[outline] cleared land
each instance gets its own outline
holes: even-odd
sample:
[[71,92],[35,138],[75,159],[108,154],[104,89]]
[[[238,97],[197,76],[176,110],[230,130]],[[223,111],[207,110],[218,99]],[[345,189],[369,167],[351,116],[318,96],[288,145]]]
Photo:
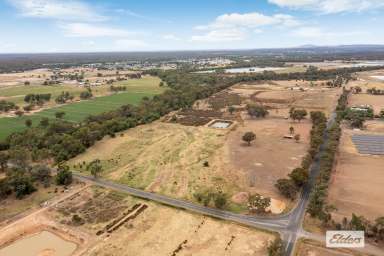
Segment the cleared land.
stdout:
[[384,95],[380,95],[360,94],[353,94],[350,98],[349,103],[351,106],[356,105],[365,105],[367,104],[372,106],[375,114],[379,114],[382,109],[383,111],[384,107]]
[[[100,159],[104,169],[102,177],[121,182],[134,187],[194,201],[194,193],[209,190],[226,193],[231,200],[228,209],[240,212],[247,211],[247,199],[250,194],[259,193],[272,198],[272,206],[270,210],[274,213],[281,213],[291,202],[281,196],[274,185],[278,179],[284,178],[295,168],[300,166],[302,158],[307,151],[311,126],[310,121],[293,122],[287,118],[290,104],[280,99],[287,95],[291,98],[299,95],[301,101],[309,97],[314,104],[322,102],[321,109],[330,109],[337,99],[338,90],[323,92],[319,88],[314,94],[290,90],[284,91],[280,89],[275,92],[275,85],[267,84],[247,85],[241,84],[219,93],[206,100],[199,101],[192,110],[186,110],[171,114],[162,120],[172,123],[157,122],[131,129],[114,138],[106,138],[69,162],[74,169],[81,172],[86,172],[86,165],[95,159]],[[261,89],[276,94],[272,99],[273,103],[278,101],[279,108],[270,109],[270,115],[265,119],[250,119],[244,110],[246,102],[259,102],[257,98]],[[205,126],[213,119],[235,120],[235,125],[229,129],[214,129]],[[250,147],[245,145],[241,138],[246,131],[255,131],[257,139]],[[284,138],[292,125],[296,133],[300,135],[300,143]],[[226,111],[228,105],[236,105],[236,113],[230,114]],[[323,93],[329,96],[326,102],[320,97]],[[262,103],[269,106],[270,103]]]
[[[106,138],[95,145],[82,154],[70,161],[70,165],[80,171],[85,170],[85,164],[95,159],[100,159],[104,168],[103,176],[139,188],[187,199],[192,199],[195,192],[212,187],[230,193],[238,190],[236,182],[240,177],[223,167],[224,156],[221,152],[225,141],[226,131],[203,127],[184,126],[179,124],[173,124],[157,122],[151,124],[134,128],[125,132],[122,137]],[[206,160],[210,166],[203,167]]]
[[297,242],[295,251],[294,255],[297,256],[368,256],[368,254],[366,254],[358,252],[348,249],[334,249],[326,248],[325,245],[315,241],[307,239],[302,239]]
[[[59,203],[54,207],[44,209],[16,223],[2,229],[0,237],[0,249],[29,234],[44,231],[48,231],[60,237],[77,245],[74,255],[168,255],[233,255],[240,256],[257,255],[267,255],[267,244],[275,239],[275,235],[257,230],[210,218],[163,206],[150,202],[137,199],[124,194],[95,187],[89,187]],[[47,242],[45,251],[52,250],[51,246]]]
[[160,79],[153,77],[145,77],[139,80],[131,80],[119,82],[119,85],[123,85],[127,86],[127,91],[107,96],[97,97],[93,99],[77,102],[65,104],[64,105],[51,108],[20,117],[8,117],[0,118],[0,141],[13,132],[16,132],[25,129],[25,120],[30,119],[36,126],[43,117],[55,118],[55,112],[62,111],[66,113],[63,119],[72,122],[79,122],[83,120],[88,116],[97,114],[116,109],[125,104],[133,104],[135,105],[139,103],[143,97],[151,97],[164,91],[164,88],[158,87]]
[[[257,120],[248,119],[235,131],[230,133],[226,145],[230,160],[231,169],[242,177],[246,177],[245,179],[247,190],[253,193],[257,193],[283,201],[287,201],[280,194],[274,185],[278,179],[285,177],[295,168],[300,166],[301,161],[307,150],[309,139],[309,134],[311,127],[311,122],[305,119],[299,123],[284,119],[270,118]],[[248,131],[254,131],[257,137],[255,141],[250,147],[245,145],[241,140],[241,136]],[[284,135],[289,134],[289,128],[294,126],[295,134],[300,134],[301,139],[298,144],[292,139],[283,139]]]
[[384,183],[384,171],[383,173],[384,160],[384,156],[362,155],[358,153],[351,139],[352,134],[357,133],[362,134],[371,132],[355,132],[344,128],[339,149],[339,154],[336,167],[332,177],[329,193],[329,201],[339,209],[332,215],[339,221],[344,217],[350,218],[352,214],[362,215],[368,219],[373,220],[383,215],[384,209],[384,199],[382,196],[382,186]]

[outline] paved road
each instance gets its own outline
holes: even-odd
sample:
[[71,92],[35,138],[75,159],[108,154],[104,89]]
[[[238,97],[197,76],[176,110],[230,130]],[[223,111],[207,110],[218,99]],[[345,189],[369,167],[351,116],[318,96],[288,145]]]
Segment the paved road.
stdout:
[[[326,135],[324,137],[324,142],[321,146],[318,154],[315,158],[310,170],[310,176],[308,184],[304,187],[299,201],[296,207],[289,213],[282,215],[270,217],[265,217],[237,214],[230,212],[204,206],[183,200],[141,190],[124,185],[101,179],[96,179],[76,173],[74,173],[74,177],[80,180],[94,183],[94,184],[108,188],[125,192],[134,196],[150,200],[170,206],[195,212],[201,214],[218,218],[239,223],[256,228],[266,229],[280,233],[283,239],[286,243],[285,254],[289,256],[291,255],[298,237],[303,233],[302,228],[302,224],[309,198],[311,190],[319,173],[319,164],[320,156],[323,152],[328,139]],[[336,116],[334,112],[330,118],[327,125],[328,129],[333,124]]]

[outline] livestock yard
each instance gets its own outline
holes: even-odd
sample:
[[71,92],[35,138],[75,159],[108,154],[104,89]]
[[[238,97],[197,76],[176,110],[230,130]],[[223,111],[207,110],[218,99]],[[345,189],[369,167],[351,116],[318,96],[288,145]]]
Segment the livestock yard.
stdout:
[[[103,167],[102,176],[134,187],[175,197],[194,200],[196,194],[214,188],[211,192],[224,193],[231,199],[226,208],[238,212],[247,211],[248,196],[257,193],[272,199],[269,211],[275,214],[281,213],[292,206],[292,202],[281,195],[275,186],[277,180],[286,177],[292,170],[300,165],[308,147],[311,122],[306,119],[299,122],[288,119],[290,107],[303,108],[311,106],[308,110],[321,110],[329,112],[336,102],[339,90],[323,88],[319,86],[313,87],[307,86],[302,90],[291,89],[297,85],[294,81],[290,83],[284,81],[279,84],[238,84],[205,100],[197,102],[193,109],[175,112],[157,122],[131,129],[118,135],[114,138],[105,138],[79,156],[69,161],[69,165],[79,172],[86,172],[86,166],[95,159],[100,159]],[[247,103],[261,104],[269,109],[269,115],[263,119],[249,117],[244,110]],[[213,128],[210,124],[215,120],[229,120],[234,123],[227,129]],[[242,135],[249,130],[256,134],[256,140],[248,147],[242,140]],[[289,133],[290,127],[294,128],[295,133],[300,135],[300,142],[283,137]],[[234,113],[228,113],[227,107],[232,105],[236,109]],[[266,99],[263,95],[271,96]]]
[[[0,255],[15,255],[22,250],[23,255],[153,255],[210,255],[219,253],[223,255],[267,255],[267,245],[275,239],[275,235],[202,216],[188,213],[184,211],[166,207],[150,202],[137,199],[124,194],[95,187],[83,186],[71,192],[60,200],[2,229],[0,237]],[[22,246],[30,246],[31,250],[26,253]]]

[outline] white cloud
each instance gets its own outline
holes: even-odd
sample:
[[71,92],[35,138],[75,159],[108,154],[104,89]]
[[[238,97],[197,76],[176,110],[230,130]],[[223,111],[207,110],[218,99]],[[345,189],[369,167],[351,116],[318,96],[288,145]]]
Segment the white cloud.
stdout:
[[163,35],[162,38],[166,40],[181,41],[181,38],[178,37],[172,34],[165,34],[167,35]]
[[277,14],[270,16],[255,12],[251,13],[247,13],[241,14],[237,13],[225,14],[219,16],[211,23],[207,25],[194,27],[199,30],[209,29],[232,28],[236,27],[249,28],[253,28],[271,25],[275,25],[294,26],[298,25],[299,23],[293,16],[284,14]]
[[118,39],[120,40],[116,40],[114,44],[115,45],[115,49],[119,50],[123,50],[130,51],[144,49],[148,47],[149,45],[145,42],[141,40],[133,39]]
[[18,9],[21,15],[28,17],[42,18],[46,18],[62,20],[68,20],[97,21],[106,20],[107,18],[97,13],[92,7],[85,3],[77,0],[60,1],[58,0],[8,0],[14,7]]
[[245,13],[244,14],[236,13],[224,14],[217,17],[214,21],[207,25],[196,26],[195,30],[209,31],[202,35],[196,35],[192,36],[192,41],[218,42],[223,41],[240,41],[246,39],[247,35],[252,33],[257,34],[264,32],[259,27],[272,26],[279,26],[290,27],[297,26],[300,24],[293,16],[284,14],[277,14],[269,16],[256,12]]
[[196,35],[192,36],[191,40],[193,41],[208,42],[221,42],[236,41],[240,41],[245,39],[246,38],[246,34],[243,30],[235,29],[222,29],[218,30],[213,30],[203,35]]
[[64,30],[65,36],[72,37],[124,37],[132,35],[136,34],[123,29],[113,28],[108,26],[104,26],[96,25],[85,23],[65,23],[67,24],[62,24],[61,23],[60,28]]
[[281,7],[287,7],[295,9],[303,9],[317,11],[324,13],[329,13],[352,12],[359,12],[384,7],[384,0],[268,0],[269,2],[277,5]]

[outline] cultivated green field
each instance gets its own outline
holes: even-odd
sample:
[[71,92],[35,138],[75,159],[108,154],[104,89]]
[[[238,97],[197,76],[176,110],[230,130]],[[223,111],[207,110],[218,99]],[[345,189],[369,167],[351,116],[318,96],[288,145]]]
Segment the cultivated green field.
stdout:
[[55,118],[55,112],[62,111],[66,113],[63,119],[72,122],[79,122],[83,120],[88,116],[97,114],[116,109],[121,106],[127,104],[138,104],[144,96],[151,97],[164,91],[165,89],[158,86],[160,81],[160,79],[153,77],[146,77],[139,80],[130,80],[121,82],[118,84],[127,86],[127,91],[107,96],[97,97],[91,100],[76,102],[60,106],[50,108],[30,115],[19,117],[8,117],[0,118],[0,140],[3,140],[7,136],[13,132],[16,132],[25,129],[25,121],[28,119],[32,120],[33,125],[37,125],[43,117],[51,118]]
[[62,91],[67,91],[76,96],[80,95],[80,91],[81,93],[85,89],[74,85],[50,85],[52,86],[34,85],[26,86],[13,86],[0,88],[0,97],[4,97],[4,99],[8,101],[13,102],[19,105],[24,105],[24,99],[25,95],[30,94],[41,94],[52,93],[52,100],[59,95]]

